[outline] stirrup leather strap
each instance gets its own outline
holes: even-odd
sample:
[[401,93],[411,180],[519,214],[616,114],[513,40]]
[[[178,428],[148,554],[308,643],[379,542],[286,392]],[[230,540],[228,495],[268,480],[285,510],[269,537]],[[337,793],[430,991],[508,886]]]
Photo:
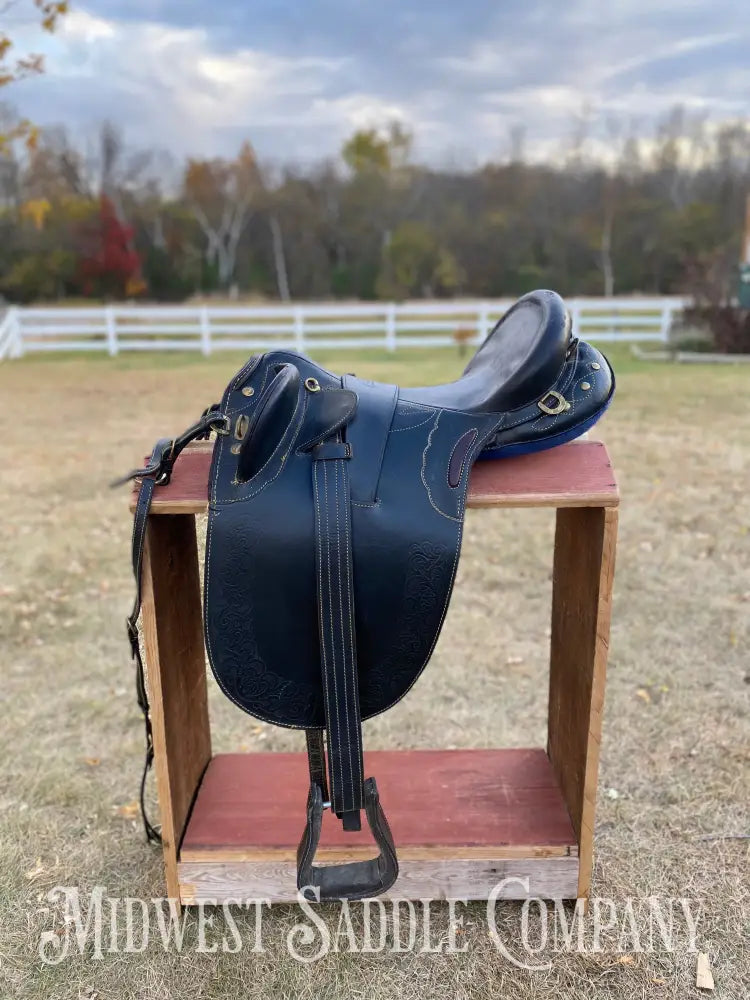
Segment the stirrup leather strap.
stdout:
[[398,877],[398,863],[390,830],[380,803],[375,778],[364,779],[361,722],[357,672],[351,532],[351,502],[348,463],[352,453],[351,444],[329,439],[313,449],[313,484],[320,649],[328,749],[328,781],[331,807],[348,831],[361,829],[360,811],[364,808],[368,823],[380,851],[378,857],[366,861],[321,867],[313,864],[320,836],[326,791],[323,738],[319,731],[307,731],[307,743],[311,782],[307,807],[307,823],[297,852],[298,886],[308,899],[365,898],[387,890]]
[[314,504],[318,615],[324,703],[328,740],[328,775],[332,809],[342,819],[346,829],[359,829],[359,813],[363,806],[363,770],[361,724],[356,657],[348,460],[350,455],[350,446],[341,442],[329,441],[318,445],[313,451],[312,471]]

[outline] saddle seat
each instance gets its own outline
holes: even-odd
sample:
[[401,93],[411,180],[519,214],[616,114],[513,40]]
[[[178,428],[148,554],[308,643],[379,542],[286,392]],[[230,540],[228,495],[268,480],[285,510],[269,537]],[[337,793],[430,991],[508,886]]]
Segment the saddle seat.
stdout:
[[458,380],[441,385],[417,388],[401,388],[401,399],[411,402],[474,413],[500,413],[515,409],[541,397],[554,383],[565,361],[572,340],[569,318],[561,298],[552,291],[541,290],[529,294],[518,301],[499,321],[478,350]]

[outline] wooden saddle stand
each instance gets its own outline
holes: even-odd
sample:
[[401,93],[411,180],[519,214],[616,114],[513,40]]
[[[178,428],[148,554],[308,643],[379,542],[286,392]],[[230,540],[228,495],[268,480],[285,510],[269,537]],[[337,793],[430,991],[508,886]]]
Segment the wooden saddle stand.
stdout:
[[[605,446],[597,441],[580,441],[536,454],[475,464],[471,474],[467,506],[478,508],[556,507],[547,749],[411,750],[366,752],[367,771],[375,770],[400,856],[400,876],[388,895],[392,898],[486,899],[500,881],[508,880],[499,898],[588,898],[591,883],[594,817],[616,542],[619,493]],[[304,818],[299,811],[309,782],[306,753],[211,754],[196,515],[205,513],[211,445],[189,445],[176,464],[171,482],[155,492],[148,521],[143,576],[143,628],[167,893],[181,905],[259,899],[281,902],[295,901],[296,850]],[[333,822],[324,825],[319,860],[336,864],[373,856],[368,833],[347,832]]]

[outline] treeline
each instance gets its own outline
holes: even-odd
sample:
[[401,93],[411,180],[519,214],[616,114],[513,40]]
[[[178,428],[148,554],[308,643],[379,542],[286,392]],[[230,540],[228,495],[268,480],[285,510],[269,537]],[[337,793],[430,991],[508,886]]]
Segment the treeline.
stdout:
[[583,129],[549,163],[528,162],[519,140],[506,160],[470,170],[428,168],[413,161],[411,135],[397,125],[353,134],[336,160],[305,166],[269,166],[259,163],[248,141],[233,159],[189,159],[183,164],[156,152],[127,150],[114,126],[104,125],[93,141],[76,143],[63,128],[43,132],[35,149],[21,151],[8,144],[0,153],[0,293],[9,301],[26,302],[68,298],[181,300],[196,294],[238,294],[285,300],[322,298],[491,297],[518,295],[534,287],[551,286],[569,295],[682,293],[705,279],[730,285],[742,237],[745,197],[750,188],[750,122],[717,125],[692,119],[677,109],[648,136],[610,125],[606,147],[594,153]]

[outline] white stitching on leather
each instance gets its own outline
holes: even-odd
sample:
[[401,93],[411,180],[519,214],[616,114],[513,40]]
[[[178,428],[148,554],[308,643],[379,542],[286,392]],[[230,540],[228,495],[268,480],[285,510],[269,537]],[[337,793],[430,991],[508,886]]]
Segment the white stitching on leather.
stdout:
[[[341,785],[343,786],[343,772],[341,762],[342,758],[340,712],[337,686],[335,682],[336,659],[335,652],[335,642],[332,609],[333,602],[332,597],[331,563],[330,544],[331,530],[329,513],[330,501],[327,480],[327,463],[323,461],[324,484],[326,527],[327,566],[328,600],[328,604],[331,634],[331,653],[334,681],[333,685],[336,713],[336,739],[338,746]],[[329,735],[331,735],[331,728],[329,727]],[[343,787],[342,788],[342,802],[343,800]]]
[[428,484],[425,477],[426,463],[427,453],[431,444],[433,435],[437,429],[440,416],[443,411],[439,410],[435,417],[434,425],[428,435],[427,442],[423,451],[421,473],[421,478],[429,499],[431,506],[442,516],[451,521],[457,521],[460,519],[446,513],[439,508],[434,501]]
[[[246,399],[237,406],[224,412],[226,416],[231,416],[238,412],[247,410],[248,408],[252,408],[253,404],[257,403],[261,397],[267,381],[271,366],[267,365],[264,371],[262,380],[260,385],[255,392],[253,396]],[[239,390],[239,384],[232,389],[233,392]]]
[[[207,597],[210,585],[211,571],[211,549],[213,532],[212,527],[221,510],[221,506],[217,507],[216,495],[220,464],[223,456],[224,443],[226,439],[222,438],[214,447],[215,466],[209,498],[210,504],[208,514],[207,539],[205,560],[203,613],[204,639],[206,651],[213,675],[220,689],[229,700],[246,713],[259,720],[291,730],[313,728],[325,731],[325,726],[310,727],[285,723],[255,710],[251,711],[235,697],[227,687],[215,666],[210,631],[208,627],[208,602]],[[234,501],[223,501],[222,504],[238,502],[249,497],[244,497]],[[228,389],[221,403],[228,402],[229,392]],[[244,367],[235,380],[244,372]],[[218,411],[226,416],[225,411]]]
[[473,434],[471,442],[462,460],[459,475],[459,480],[457,486],[459,485],[465,469],[466,461],[466,457],[469,453],[478,436],[478,432],[477,428],[471,428],[461,434],[451,451],[448,462],[446,466],[445,475],[446,486],[451,490],[457,489],[451,485],[449,480],[450,468],[450,463],[458,445],[467,433]]
[[[409,692],[420,678],[435,649],[447,612],[455,579],[456,569],[460,553],[464,523],[462,518],[458,522],[457,543],[453,565],[451,583],[447,593],[441,618],[433,641],[422,665],[406,689],[397,697],[387,705],[372,714],[367,718],[373,718],[385,712],[404,699]],[[477,456],[496,429],[496,424],[482,435],[481,433],[470,454],[472,466]],[[468,490],[468,486],[460,504],[459,514],[463,515]]]
[[393,434],[403,432],[407,432],[418,428],[429,422],[432,418],[432,412],[426,418],[418,423],[411,426],[399,428],[391,428],[389,433]]
[[[222,506],[246,501],[256,496],[270,485],[280,474],[286,464],[282,461],[274,474],[255,490],[250,490],[239,497],[226,499],[218,501]],[[293,427],[301,398],[303,399],[303,406],[306,406],[306,401],[302,396],[298,396],[297,404],[286,430],[273,452],[261,469],[254,475],[253,480],[264,471],[281,447],[289,431]],[[304,419],[304,412],[298,426],[293,432],[289,440],[289,452],[293,449],[295,440],[299,433]],[[299,391],[304,392],[301,386]],[[249,484],[239,484],[243,486]]]
[[343,684],[347,746],[349,761],[349,771],[351,791],[351,809],[355,809],[355,799],[353,777],[353,762],[351,750],[350,711],[350,699],[347,688],[347,672],[349,667],[347,655],[347,647],[344,633],[343,590],[343,575],[340,568],[347,551],[342,552],[341,513],[339,502],[338,473],[341,460],[336,460],[333,464],[335,500],[339,587],[338,586],[340,616],[339,620],[342,642]]
[[[356,393],[354,393],[355,397],[355,403],[351,410],[332,425],[317,435],[296,446],[296,450],[297,454],[302,454],[313,446],[321,442],[335,433],[349,421],[353,412],[356,412]],[[330,387],[322,390],[323,393],[339,392],[343,390],[336,387]]]
[[[318,529],[317,537],[318,559],[318,575],[319,587],[317,605],[318,603],[321,654],[323,661],[324,676],[322,677],[326,716],[326,728],[330,742],[331,736],[331,730],[328,721],[331,717],[326,679],[327,671],[327,661],[325,645],[322,596],[323,592],[323,564],[322,541],[322,529],[320,515],[320,505],[318,475],[318,463],[313,462],[313,481]],[[335,794],[334,785],[334,776],[332,761],[331,766],[328,770],[331,785],[330,794],[332,802]]]
[[262,721],[290,730],[305,730],[309,728],[321,730],[326,727],[297,725],[282,722],[272,717],[259,712],[255,709],[251,710],[245,705],[240,702],[226,686],[214,664],[214,658],[211,643],[211,635],[208,625],[208,605],[207,596],[210,584],[211,562],[212,524],[218,517],[221,511],[213,507],[208,513],[207,543],[206,548],[203,611],[203,622],[205,647],[213,677],[223,694],[235,705],[247,714]]
[[356,733],[359,749],[359,756],[358,765],[360,785],[359,790],[359,800],[361,809],[364,780],[362,730],[359,705],[359,694],[356,655],[356,644],[353,611],[354,594],[351,574],[352,550],[350,536],[350,509],[349,504],[351,503],[348,474],[342,464],[342,487],[344,496],[345,525],[347,544],[347,557],[346,561],[347,581],[347,605],[349,624],[349,636],[353,659],[352,669],[354,706],[358,716],[359,722]]

